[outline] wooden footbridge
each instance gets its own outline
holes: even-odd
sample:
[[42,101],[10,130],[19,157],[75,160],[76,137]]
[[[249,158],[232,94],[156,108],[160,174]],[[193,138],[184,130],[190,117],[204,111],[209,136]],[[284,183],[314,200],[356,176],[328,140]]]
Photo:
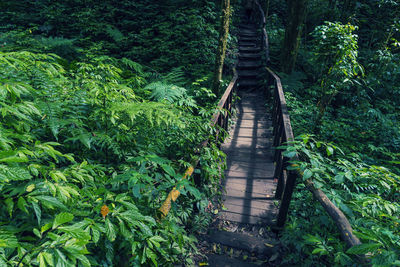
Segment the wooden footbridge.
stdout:
[[[234,76],[219,102],[218,109],[211,121],[211,126],[216,128],[215,140],[219,139],[223,130],[230,133],[221,145],[221,149],[227,154],[227,167],[222,185],[224,189],[222,209],[218,214],[218,220],[225,222],[242,225],[248,225],[269,226],[277,232],[284,226],[297,177],[302,175],[298,171],[288,170],[289,163],[279,147],[294,139],[288,112],[281,82],[279,78],[268,66],[269,61],[268,38],[265,28],[266,23],[264,14],[257,0],[256,8],[253,12],[255,23],[240,24],[238,63],[234,72]],[[211,229],[206,239],[208,243],[214,243],[248,251],[254,254],[266,255],[278,252],[274,247],[264,246],[272,241],[244,233],[224,231],[217,229]],[[333,205],[321,190],[315,188],[310,180],[306,185],[323,206],[336,223],[344,241],[349,247],[361,243],[353,234],[351,227],[343,213]],[[208,266],[257,266],[252,263],[240,261],[229,256],[210,253],[208,259]],[[178,189],[173,189],[164,204],[160,209],[163,214],[167,215],[171,204],[179,195]],[[196,162],[186,171],[184,179],[191,175],[198,162]],[[230,118],[234,107],[237,112],[236,118]],[[234,105],[233,100],[235,94],[241,99]],[[228,125],[231,119],[235,120],[233,126]],[[201,145],[208,145],[208,140]]]

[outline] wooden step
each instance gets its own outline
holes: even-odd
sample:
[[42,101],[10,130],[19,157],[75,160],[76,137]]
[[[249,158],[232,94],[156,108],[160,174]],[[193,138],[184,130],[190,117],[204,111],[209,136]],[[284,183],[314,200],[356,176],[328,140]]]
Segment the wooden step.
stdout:
[[256,29],[246,29],[243,28],[239,29],[239,34],[242,35],[246,35],[246,34],[250,35],[254,34],[258,34],[258,30]]
[[244,41],[239,41],[239,46],[244,47],[258,47],[258,43],[254,42]]
[[248,215],[224,211],[220,212],[218,217],[223,220],[235,222],[248,224],[263,225],[268,225],[272,226],[276,224],[276,212],[271,214],[269,217],[261,217]]
[[261,47],[249,47],[239,46],[239,52],[242,53],[257,53],[261,52]]
[[[224,205],[226,209],[225,212],[229,212],[234,213],[251,216],[263,218],[270,218],[272,214],[268,211],[276,208],[275,204],[273,203],[277,200],[269,200],[268,204],[265,207],[261,208],[252,207],[251,204],[251,200],[245,200],[243,201],[238,202],[238,205],[233,204],[229,203],[225,203]],[[245,206],[245,204],[239,202],[249,203],[247,204],[251,206]]]
[[[272,135],[271,130],[272,132],[272,126],[271,129],[269,131],[264,128],[262,129],[254,129],[250,127],[239,127],[236,129],[231,133],[233,138],[265,138],[272,139]],[[226,142],[230,142],[228,140],[227,138]]]
[[243,29],[256,30],[258,26],[256,24],[248,23],[244,24],[246,23],[243,23],[239,24],[239,29]]
[[242,60],[253,59],[257,59],[261,60],[261,54],[259,53],[239,53],[239,59]]
[[239,39],[244,38],[259,38],[260,36],[260,34],[256,32],[255,33],[241,32],[243,33],[239,33]]
[[[257,254],[261,255],[265,255],[270,254],[276,252],[276,249],[274,245],[275,241],[258,237],[251,236],[245,233],[222,231],[215,231],[209,234],[209,242],[218,243],[226,246],[235,248]],[[266,246],[265,243],[272,245],[273,246]]]
[[257,60],[249,60],[243,61],[243,60],[239,62],[237,66],[237,69],[253,69],[260,68],[262,66],[261,61]]
[[225,204],[226,203],[229,203],[230,205],[234,205],[238,206],[243,205],[249,205],[245,207],[253,207],[259,209],[265,209],[269,204],[271,200],[275,200],[274,198],[274,194],[271,194],[270,197],[263,200],[259,199],[254,199],[249,201],[243,202],[243,199],[238,198],[230,196],[224,196],[223,200]]
[[254,87],[259,87],[260,85],[258,80],[252,79],[245,79],[243,80],[239,80],[239,87],[243,88]]
[[259,42],[260,40],[260,38],[258,36],[254,37],[249,36],[251,37],[244,36],[240,37],[240,35],[238,40],[240,41],[244,41]]
[[242,70],[238,70],[238,73],[239,79],[242,78],[254,78],[254,79],[259,76],[261,72],[257,70],[248,70],[244,69]]

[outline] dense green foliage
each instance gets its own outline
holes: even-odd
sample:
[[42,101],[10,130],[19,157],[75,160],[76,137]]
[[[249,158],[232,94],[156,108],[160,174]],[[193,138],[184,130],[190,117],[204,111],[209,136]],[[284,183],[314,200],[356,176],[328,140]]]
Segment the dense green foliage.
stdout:
[[[202,0],[132,1],[75,1],[0,1],[0,191],[0,266],[169,266],[179,262],[193,266],[190,256],[196,252],[194,232],[205,228],[211,218],[205,211],[211,198],[216,195],[224,157],[214,144],[198,152],[197,146],[210,135],[209,122],[217,97],[208,87],[218,38],[219,1]],[[285,155],[291,157],[298,152],[303,179],[311,179],[346,214],[363,245],[348,249],[341,241],[334,224],[299,179],[286,229],[281,235],[287,254],[282,257],[282,265],[321,266],[361,265],[357,254],[367,254],[374,266],[400,265],[399,213],[400,183],[400,54],[400,4],[393,0],[361,1],[335,0],[329,1],[309,0],[296,70],[290,74],[281,73],[295,134],[299,136]],[[272,62],[278,62],[287,17],[285,2],[270,0],[268,23]],[[158,209],[173,187],[180,187],[182,196],[172,204],[170,215],[161,220]],[[195,186],[193,179],[182,180],[183,173],[193,159],[199,159],[202,167],[194,171],[202,177]],[[234,38],[229,37],[228,66],[232,64]],[[241,2],[234,1],[234,11]]]
[[[0,129],[0,204],[0,266],[169,266],[179,262],[193,265],[190,256],[196,252],[194,233],[207,227],[209,216],[205,211],[210,199],[214,197],[221,177],[224,156],[213,143],[200,151],[199,146],[210,134],[209,123],[217,97],[207,88],[217,42],[218,5],[213,1],[164,1],[159,3],[152,1],[45,1],[1,1],[0,6],[0,99],[1,120]],[[159,209],[169,192],[174,186],[180,189],[181,197],[173,203],[169,216],[161,220]],[[184,171],[196,158],[202,166],[194,172],[202,177],[194,186],[194,179],[182,180]]]
[[[180,226],[195,223],[189,217],[193,204],[207,205],[207,196],[211,196],[210,187],[218,181],[219,173],[207,172],[203,180],[204,188],[196,189],[190,181],[186,181],[182,197],[168,220],[156,221],[157,211],[169,190],[181,183],[182,173],[193,150],[193,145],[206,139],[208,119],[193,115],[192,109],[201,109],[183,88],[166,84],[167,80],[152,82],[147,87],[140,86],[144,78],[139,65],[127,59],[117,60],[108,57],[94,58],[86,62],[75,63],[66,69],[59,64],[60,58],[54,55],[35,54],[28,52],[9,52],[0,54],[2,122],[1,129],[1,215],[1,263],[47,266],[70,266],[78,261],[83,266],[136,264],[153,262],[157,266],[177,261],[183,255],[188,255],[192,247],[185,245],[195,240]],[[217,150],[205,150],[202,159],[203,166],[219,163],[214,160],[222,156]],[[102,219],[100,208],[104,205],[108,205],[110,213]],[[140,95],[148,96],[158,101],[150,102]]]
[[[288,251],[283,264],[300,264],[304,266],[349,266],[360,263],[357,254],[367,254],[373,266],[391,266],[400,264],[399,216],[400,182],[399,156],[400,124],[399,95],[400,91],[399,24],[400,5],[395,1],[327,1],[309,0],[308,7],[296,70],[290,74],[281,73],[295,134],[301,136],[285,154],[291,158],[297,151],[300,157],[299,165],[305,179],[311,179],[346,215],[363,245],[349,249],[342,243],[335,225],[319,203],[315,201],[300,179],[290,211],[291,215],[283,239]],[[279,59],[279,46],[284,34],[285,10],[277,1],[271,1],[268,30],[270,35],[273,59]]]

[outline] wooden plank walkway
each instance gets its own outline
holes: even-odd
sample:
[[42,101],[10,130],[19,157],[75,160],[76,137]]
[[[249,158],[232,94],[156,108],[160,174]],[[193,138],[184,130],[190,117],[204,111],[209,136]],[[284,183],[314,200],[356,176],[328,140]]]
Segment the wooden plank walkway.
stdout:
[[273,177],[274,171],[272,143],[272,123],[266,111],[265,102],[265,96],[258,90],[252,93],[246,93],[246,91],[239,91],[240,100],[237,106],[238,114],[234,127],[231,129],[230,136],[222,146],[222,150],[227,154],[227,169],[225,174],[226,178],[223,184],[225,188],[223,198],[225,210],[220,213],[219,218],[225,220],[251,224],[274,224],[277,213],[277,203],[274,199],[274,193],[276,186]]
[[[272,140],[272,122],[268,113],[263,92],[265,74],[261,63],[263,54],[261,50],[260,33],[256,24],[245,23],[240,25],[239,42],[239,61],[237,66],[238,76],[238,94],[241,99],[236,105],[237,113],[236,122],[230,130],[230,136],[221,147],[227,156],[227,168],[223,185],[223,204],[225,208],[218,213],[218,219],[214,221],[214,226],[208,229],[207,235],[203,236],[203,243],[209,250],[207,257],[209,266],[239,267],[270,266],[268,259],[274,258],[272,262],[276,260],[279,249],[279,242],[274,234],[268,230],[267,225],[276,225],[279,201],[274,198],[277,184],[274,180],[274,172]],[[230,246],[229,254],[217,255],[217,247],[223,248],[227,252]],[[244,252],[251,256],[250,261],[240,257]]]
[[277,187],[273,177],[274,173],[272,142],[272,122],[266,108],[265,97],[259,83],[263,80],[259,78],[262,73],[261,54],[261,49],[257,31],[252,25],[241,25],[239,37],[239,61],[237,66],[239,77],[239,95],[241,99],[237,105],[238,115],[234,126],[230,133],[230,138],[222,145],[222,149],[227,155],[227,169],[225,175],[226,179],[223,185],[225,189],[223,198],[225,210],[218,215],[220,219],[250,224],[273,224],[276,220],[278,210],[277,206],[278,202],[274,198],[274,192]]

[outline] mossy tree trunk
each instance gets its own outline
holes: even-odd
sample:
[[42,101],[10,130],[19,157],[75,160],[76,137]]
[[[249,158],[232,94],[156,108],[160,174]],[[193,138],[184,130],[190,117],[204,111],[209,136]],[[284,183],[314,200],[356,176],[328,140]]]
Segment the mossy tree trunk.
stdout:
[[286,26],[284,42],[282,50],[281,60],[283,71],[287,73],[291,73],[294,69],[298,52],[304,20],[306,12],[306,8],[307,0],[287,0],[288,12],[288,22]]
[[218,95],[220,87],[220,82],[222,78],[222,74],[225,57],[228,36],[229,32],[230,16],[230,0],[222,0],[222,12],[220,28],[219,37],[218,49],[217,49],[215,65],[214,76],[212,87],[214,93]]
[[269,12],[270,0],[266,0],[265,2],[265,6],[264,11],[266,19],[267,19],[267,18],[269,14]]

